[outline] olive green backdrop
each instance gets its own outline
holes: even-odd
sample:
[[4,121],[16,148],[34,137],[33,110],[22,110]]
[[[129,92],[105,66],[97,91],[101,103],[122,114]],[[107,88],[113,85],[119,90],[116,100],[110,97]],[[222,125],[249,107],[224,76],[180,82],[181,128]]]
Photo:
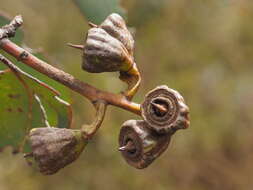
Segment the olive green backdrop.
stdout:
[[[148,168],[143,170],[137,170],[127,165],[117,150],[119,129],[124,120],[139,118],[135,115],[113,107],[109,108],[103,126],[78,160],[55,175],[51,176],[43,176],[27,166],[21,154],[12,156],[10,148],[6,148],[0,155],[0,189],[7,190],[81,190],[85,189],[94,190],[133,190],[142,189],[165,190],[252,190],[253,183],[253,87],[253,2],[249,0],[191,0],[122,0],[129,26],[135,31],[135,57],[143,77],[143,81],[139,92],[134,100],[141,103],[146,92],[158,85],[165,84],[179,91],[184,97],[190,108],[191,124],[189,129],[180,131],[174,136],[168,150]],[[117,79],[118,75],[113,73],[99,74],[90,74],[81,70],[81,55],[79,51],[66,47],[66,42],[83,43],[88,28],[87,21],[77,6],[70,0],[0,0],[0,10],[12,16],[22,14],[24,19],[25,43],[33,48],[42,48],[56,65],[79,78],[105,90],[120,92],[126,86]],[[91,122],[95,112],[89,102],[75,93],[71,92],[74,115],[74,125],[78,127],[85,122]],[[95,3],[102,3],[98,0]]]

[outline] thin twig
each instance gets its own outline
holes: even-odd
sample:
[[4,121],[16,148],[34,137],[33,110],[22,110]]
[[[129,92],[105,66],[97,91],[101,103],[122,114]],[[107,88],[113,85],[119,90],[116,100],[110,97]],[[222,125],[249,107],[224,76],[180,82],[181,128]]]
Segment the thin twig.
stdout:
[[42,113],[43,121],[46,127],[51,127],[48,120],[47,114],[45,108],[42,103],[38,95],[36,94],[34,94],[34,97],[37,102],[38,102],[40,109]]
[[15,35],[16,30],[23,24],[23,20],[21,15],[16,16],[11,22],[9,22],[11,23],[0,28],[0,40],[4,38],[8,38],[16,36]]

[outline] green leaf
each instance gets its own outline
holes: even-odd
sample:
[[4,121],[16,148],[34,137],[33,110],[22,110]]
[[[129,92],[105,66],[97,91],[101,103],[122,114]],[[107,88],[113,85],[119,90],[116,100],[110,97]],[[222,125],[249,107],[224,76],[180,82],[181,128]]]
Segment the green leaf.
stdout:
[[[29,147],[25,144],[28,132],[33,128],[41,127],[45,127],[49,124],[54,127],[67,128],[71,128],[72,112],[70,104],[64,101],[69,98],[69,91],[62,85],[35,71],[31,68],[19,62],[12,57],[1,51],[3,55],[12,61],[16,65],[11,66],[11,70],[6,70],[6,66],[0,62],[0,148],[10,145],[14,148],[14,152],[24,151],[25,152],[29,151]],[[17,31],[17,36],[12,40],[20,46],[23,38],[23,31]],[[11,22],[7,18],[0,13],[0,27]],[[42,53],[37,53],[34,55],[42,59],[43,59]],[[64,100],[60,98],[60,93],[56,90],[60,90],[64,98]],[[55,87],[53,88],[47,84],[49,84]]]
[[[46,114],[49,109],[52,113],[53,111],[57,114],[50,118],[51,122],[56,127],[64,128],[68,128],[71,126],[72,114],[71,108],[69,104],[58,97],[59,93],[49,86],[35,78],[31,76],[17,68],[16,68],[15,72],[11,72],[8,70],[1,72],[0,83],[0,98],[2,102],[0,105],[0,147],[3,147],[9,145],[13,146],[15,152],[22,151],[26,136],[30,129],[38,127],[47,127],[47,119],[49,119]],[[46,105],[46,109],[44,109],[44,105]]]
[[37,109],[32,109],[36,106],[32,106],[37,102],[32,102],[25,88],[10,71],[4,71],[6,72],[1,72],[0,77],[0,92],[1,90],[0,97],[1,101],[0,108],[0,147],[3,147],[9,145],[13,146],[15,152],[19,150],[28,129],[32,125],[32,121],[37,123],[38,126],[43,126],[43,121],[36,117],[31,117],[32,112],[37,116],[37,114],[41,110]]
[[69,128],[71,124],[72,116],[72,111],[69,103],[68,103],[60,98],[60,93],[50,86],[45,83],[44,83],[30,75],[20,70],[19,73],[23,81],[32,93],[33,97],[31,98],[34,98],[35,94],[39,99],[38,103],[43,105],[43,109],[44,108],[46,113],[51,112],[51,114],[45,114],[47,115],[47,119],[49,122],[51,126],[62,128]]
[[117,13],[124,17],[125,16],[124,11],[124,10],[120,5],[120,0],[101,0],[97,1],[93,0],[73,0],[80,9],[82,13],[87,19],[88,20],[97,24],[100,24],[106,17],[112,13]]

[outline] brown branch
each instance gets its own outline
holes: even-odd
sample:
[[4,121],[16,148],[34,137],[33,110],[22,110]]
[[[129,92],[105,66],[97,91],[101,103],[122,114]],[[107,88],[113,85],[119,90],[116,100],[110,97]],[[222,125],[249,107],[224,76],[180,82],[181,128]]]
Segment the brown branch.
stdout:
[[0,40],[0,47],[6,52],[14,57],[18,60],[41,73],[58,82],[64,85],[74,91],[82,95],[87,98],[92,102],[97,102],[95,101],[101,100],[105,101],[107,104],[116,106],[122,108],[138,115],[141,115],[140,110],[140,105],[136,103],[129,101],[124,95],[120,94],[116,94],[100,90],[88,84],[77,79],[72,75],[52,66],[41,60],[9,40],[6,38],[13,36],[18,27],[23,23],[21,16],[17,16],[10,24],[5,26],[1,28],[0,33],[2,32],[3,36]]
[[1,28],[0,29],[0,39],[7,38],[9,38],[15,36],[15,33],[16,31],[23,23],[22,17],[19,15],[15,17],[10,23],[11,24],[6,25]]

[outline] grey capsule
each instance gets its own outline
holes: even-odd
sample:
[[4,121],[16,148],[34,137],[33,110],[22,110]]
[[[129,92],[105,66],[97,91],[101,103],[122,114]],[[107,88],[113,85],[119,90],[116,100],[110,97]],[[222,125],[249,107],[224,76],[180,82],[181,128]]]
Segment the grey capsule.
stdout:
[[156,133],[148,127],[146,122],[142,120],[129,120],[124,122],[121,128],[119,138],[119,144],[120,148],[119,149],[127,163],[134,167],[138,169],[142,169],[147,167],[164,152],[167,148],[169,144],[171,136],[169,134],[161,135]]
[[107,33],[104,29],[100,28],[91,28],[88,32],[86,41],[86,45],[84,47],[83,61],[82,68],[87,71],[93,73],[108,72],[112,72],[124,70],[128,70],[132,67],[133,61],[127,50],[121,42]]
[[88,24],[92,27],[87,33],[84,45],[80,45],[68,44],[69,46],[83,51],[82,68],[84,70],[91,73],[114,72],[119,72],[120,74],[119,79],[128,84],[128,88],[123,94],[130,100],[134,95],[137,91],[141,81],[141,77],[137,65],[134,61],[133,53],[134,49],[134,42],[133,38],[131,34],[128,30],[126,24],[124,20],[119,14],[114,13],[109,15],[101,25],[97,25],[90,23]]
[[87,142],[82,136],[81,132],[79,130],[63,129],[51,127],[45,128],[38,128],[30,130],[29,139],[31,145],[32,151],[31,155],[34,157],[35,162],[36,162],[41,173],[46,175],[50,175],[55,173],[62,168],[76,160],[79,156],[83,150]]

